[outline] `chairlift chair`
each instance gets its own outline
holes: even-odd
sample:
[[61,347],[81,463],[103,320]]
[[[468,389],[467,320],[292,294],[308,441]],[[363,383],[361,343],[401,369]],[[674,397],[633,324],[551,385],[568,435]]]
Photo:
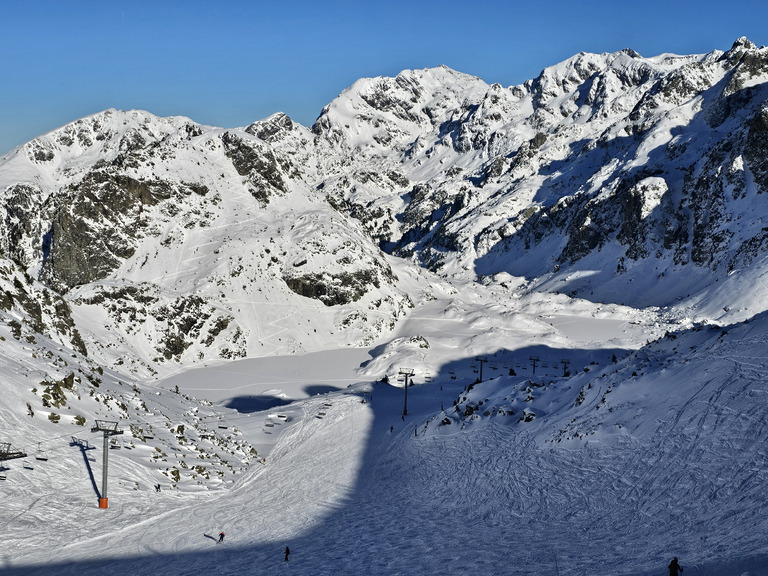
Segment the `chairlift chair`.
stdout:
[[36,452],[35,456],[36,460],[42,461],[46,461],[48,460],[48,456],[46,451],[42,450],[40,446],[40,443],[38,443],[38,449]]
[[145,440],[154,439],[155,435],[151,429],[151,425],[147,422],[141,422],[140,425],[141,435]]

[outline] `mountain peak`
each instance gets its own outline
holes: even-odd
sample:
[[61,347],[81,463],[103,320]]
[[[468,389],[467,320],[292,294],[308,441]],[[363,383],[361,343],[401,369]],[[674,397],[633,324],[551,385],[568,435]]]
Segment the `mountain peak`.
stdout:
[[620,53],[626,54],[632,58],[641,59],[642,55],[636,51],[630,48],[626,48],[620,51]]
[[731,48],[731,51],[748,50],[754,50],[758,47],[745,36],[742,36],[734,42]]

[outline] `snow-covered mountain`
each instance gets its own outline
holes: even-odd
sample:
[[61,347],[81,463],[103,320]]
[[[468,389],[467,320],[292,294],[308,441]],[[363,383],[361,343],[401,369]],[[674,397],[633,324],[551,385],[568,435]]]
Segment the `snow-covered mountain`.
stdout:
[[[360,79],[326,107],[310,129],[280,113],[242,128],[224,129],[137,111],[106,110],[43,135],[0,158],[0,374],[4,378],[0,446],[26,447],[29,460],[4,462],[7,507],[0,524],[18,533],[19,551],[3,562],[27,571],[152,573],[176,554],[180,573],[204,573],[215,559],[162,532],[163,522],[202,528],[212,515],[239,525],[246,559],[265,559],[265,542],[290,537],[330,564],[305,565],[304,574],[333,573],[328,539],[364,537],[374,550],[399,549],[400,560],[381,564],[365,555],[345,562],[343,573],[403,574],[485,570],[496,574],[551,573],[553,552],[561,553],[561,573],[651,574],[662,556],[679,554],[703,574],[768,574],[762,517],[765,421],[763,370],[768,254],[768,51],[742,37],[727,52],[646,58],[632,51],[575,55],[520,86],[505,88],[444,67],[405,71],[394,78]],[[126,433],[116,442],[117,497],[126,503],[116,526],[82,509],[99,489],[89,459],[95,420],[118,421]],[[440,517],[406,515],[407,532],[429,523],[428,553],[396,542],[390,516],[403,501],[425,513],[430,503]],[[98,526],[113,547],[126,537],[131,549],[105,555],[69,518]],[[486,541],[529,541],[525,565],[509,565]],[[247,525],[247,515],[261,506],[288,519],[264,533]],[[408,416],[395,411],[404,387],[396,378],[411,370],[416,383]],[[477,555],[459,559],[449,553],[468,522],[478,530],[468,541]],[[36,446],[58,454],[45,476],[30,462]],[[35,551],[42,543],[80,542],[60,557]],[[64,494],[44,498],[64,515],[56,518],[30,502],[36,494]],[[145,500],[159,482],[172,498],[148,507]],[[65,472],[87,468],[91,495]],[[228,573],[240,573],[245,563],[225,554]],[[424,467],[417,486],[405,480],[416,465]],[[326,455],[334,470],[319,474],[314,466]],[[296,500],[287,496],[295,484],[307,493]],[[104,561],[91,566],[82,562],[90,553]],[[148,549],[159,555],[142,565]]]
[[[643,58],[633,51],[605,54],[581,54],[543,71],[538,78],[508,89],[444,69],[402,73],[397,78],[360,81],[326,109],[313,128],[320,136],[354,150],[357,169],[338,171],[338,183],[324,185],[336,202],[375,227],[371,234],[386,233],[392,253],[402,256],[415,255],[421,264],[450,277],[474,278],[506,273],[532,280],[539,287],[601,301],[643,306],[668,306],[708,291],[738,270],[763,267],[765,168],[766,51],[741,38],[728,52],[684,57],[671,55]],[[391,161],[375,178],[364,170],[372,162],[383,163]],[[725,299],[716,304],[736,309],[741,303]],[[388,214],[402,215],[397,223]]]

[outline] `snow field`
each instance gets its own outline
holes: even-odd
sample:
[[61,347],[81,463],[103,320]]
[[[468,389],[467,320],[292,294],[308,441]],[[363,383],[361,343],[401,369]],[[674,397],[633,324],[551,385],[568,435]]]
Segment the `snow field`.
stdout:
[[[265,465],[254,465],[231,491],[198,494],[178,492],[119,494],[106,512],[81,504],[77,523],[89,523],[88,532],[109,531],[93,538],[73,535],[79,542],[44,553],[39,549],[61,526],[16,560],[46,563],[7,572],[11,574],[150,574],[170,569],[179,574],[237,574],[288,569],[297,574],[423,574],[487,572],[497,574],[659,574],[673,554],[679,556],[688,574],[765,574],[763,559],[745,553],[760,550],[766,526],[759,509],[765,481],[765,453],[747,448],[765,442],[765,407],[751,404],[768,392],[755,377],[763,369],[763,357],[741,355],[763,339],[763,328],[739,345],[717,345],[715,335],[694,333],[677,344],[716,348],[681,366],[662,362],[634,383],[618,364],[610,405],[596,411],[599,395],[586,397],[581,415],[562,404],[552,414],[521,425],[514,416],[480,418],[439,426],[454,400],[467,396],[495,401],[494,395],[508,395],[517,378],[502,377],[467,389],[467,378],[413,386],[408,393],[408,416],[402,417],[403,388],[369,383],[294,401],[277,409],[253,413],[239,425],[247,436],[265,434],[264,421],[285,414],[287,422],[276,425],[278,437]],[[554,429],[575,419],[586,425],[591,414],[604,414],[605,422],[585,441],[555,442]],[[686,385],[679,373],[710,371],[701,385]],[[289,567],[281,568],[285,544],[293,550]],[[224,546],[211,540],[221,529],[228,534]],[[641,386],[648,392],[645,400],[630,389]],[[740,388],[733,373],[745,379]],[[665,387],[666,397],[653,389]]]

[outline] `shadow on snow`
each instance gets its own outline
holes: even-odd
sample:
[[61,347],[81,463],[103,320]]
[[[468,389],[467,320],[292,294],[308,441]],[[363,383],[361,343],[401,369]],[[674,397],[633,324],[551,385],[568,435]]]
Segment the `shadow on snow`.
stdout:
[[[627,444],[627,450],[601,454],[599,447],[546,448],[532,444],[527,426],[516,419],[490,419],[461,433],[459,426],[439,426],[440,405],[449,407],[478,378],[479,365],[472,357],[445,365],[427,382],[418,382],[408,390],[408,415],[403,415],[404,389],[379,382],[365,388],[353,387],[340,393],[358,395],[374,413],[356,483],[346,498],[304,532],[289,539],[251,546],[239,545],[235,533],[220,547],[208,533],[199,537],[200,551],[111,558],[21,567],[4,566],[4,576],[39,575],[206,575],[273,574],[288,568],[293,575],[426,575],[471,573],[501,575],[560,574],[564,575],[611,574],[646,576],[661,574],[672,555],[680,555],[686,576],[709,576],[749,572],[753,576],[767,576],[768,557],[734,558],[719,564],[691,564],[693,550],[705,551],[703,544],[688,538],[688,548],[677,552],[678,516],[671,502],[660,507],[638,496],[636,486],[647,470],[644,459],[655,453],[647,446]],[[533,376],[531,357],[539,357],[538,376],[554,379],[570,391],[569,378],[562,378],[562,360],[569,358],[574,373],[589,364],[596,380],[604,367],[628,354],[626,350],[559,350],[535,346],[517,351],[502,350],[488,356],[482,380],[498,378],[501,386]],[[672,550],[655,550],[652,558],[646,543],[656,528],[667,529]],[[267,398],[243,397],[229,405],[247,412],[266,406]],[[624,528],[617,530],[614,508],[638,499],[634,516],[622,519]],[[290,562],[284,563],[283,552],[286,544],[293,550]],[[552,374],[544,373],[544,360]],[[320,386],[316,392],[330,391]]]

